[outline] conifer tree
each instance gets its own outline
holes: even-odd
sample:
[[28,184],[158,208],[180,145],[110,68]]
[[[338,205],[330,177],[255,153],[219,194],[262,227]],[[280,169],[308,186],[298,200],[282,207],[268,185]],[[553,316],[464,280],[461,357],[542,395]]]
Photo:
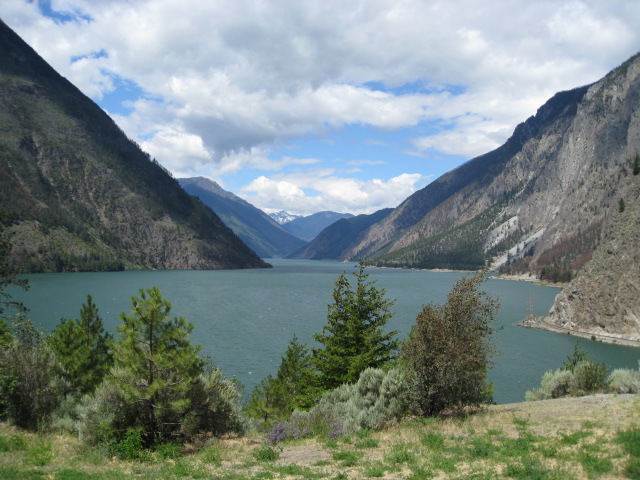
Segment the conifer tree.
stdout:
[[94,304],[91,296],[87,294],[87,301],[81,308],[79,320],[71,319],[63,319],[49,337],[49,342],[57,358],[61,368],[60,374],[70,383],[73,392],[78,396],[92,392],[101,382],[113,363],[112,355],[109,346],[113,336],[104,330],[102,320],[98,314],[98,307]]
[[384,333],[388,320],[395,314],[390,311],[394,302],[385,298],[385,290],[377,288],[365,272],[364,265],[360,264],[358,271],[353,273],[356,280],[355,287],[350,284],[344,271],[335,283],[333,294],[333,303],[328,306],[328,323],[320,334],[315,334],[314,339],[324,347],[313,349],[313,362],[320,375],[320,384],[327,390],[335,388],[344,383],[355,383],[366,368],[378,368],[394,359],[399,344],[394,338],[398,331]]
[[294,335],[281,361],[276,377],[268,375],[253,391],[246,410],[249,415],[267,421],[282,418],[287,416],[297,409],[304,410],[308,409],[314,405],[321,392],[317,385],[317,378],[313,368],[311,355],[306,344],[300,344],[296,336]]
[[198,354],[200,347],[190,345],[189,337],[194,326],[181,317],[170,319],[171,304],[163,298],[158,288],[140,290],[140,297],[132,297],[132,310],[130,315],[121,314],[122,323],[118,330],[120,337],[114,347],[114,367],[110,378],[120,390],[126,405],[135,405],[136,425],[141,427],[144,446],[148,447],[177,435],[191,407],[191,393],[203,371],[203,363]]
[[314,405],[317,396],[316,377],[312,363],[312,358],[306,344],[300,344],[296,336],[294,335],[282,359],[276,378],[276,383],[279,384],[281,392],[281,401],[283,409],[289,413],[296,409],[307,409]]

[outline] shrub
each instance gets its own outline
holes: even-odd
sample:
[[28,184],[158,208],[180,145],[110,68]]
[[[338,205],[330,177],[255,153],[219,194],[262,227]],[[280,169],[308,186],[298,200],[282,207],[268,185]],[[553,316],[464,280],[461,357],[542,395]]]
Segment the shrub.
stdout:
[[488,275],[486,271],[471,277],[465,277],[456,282],[444,305],[431,304],[424,307],[418,318],[402,351],[402,358],[409,371],[415,396],[415,406],[419,413],[425,416],[437,414],[447,409],[478,405],[490,401],[492,387],[487,381],[487,372],[496,349],[489,339],[494,330],[491,325],[498,308],[498,302],[478,289]]
[[544,374],[541,381],[541,386],[537,389],[526,392],[525,397],[527,401],[533,401],[556,398],[567,396],[577,396],[586,395],[599,392],[605,392],[609,390],[609,384],[606,374],[606,366],[599,362],[592,362],[587,360],[580,363],[572,370],[559,369],[555,371],[549,371]]
[[218,435],[229,432],[242,432],[245,427],[239,403],[241,398],[241,386],[235,381],[224,378],[221,370],[211,365],[199,376],[188,395],[191,402],[191,409],[184,419],[180,434],[187,439],[193,438],[197,433],[204,431]]
[[123,439],[113,444],[112,449],[114,454],[119,458],[123,460],[134,460],[140,458],[143,451],[143,442],[140,428],[129,428],[125,434]]
[[610,387],[614,392],[624,394],[629,393],[633,394],[640,393],[640,370],[624,369],[616,369],[611,372],[608,381]]
[[577,366],[574,371],[573,382],[570,393],[573,395],[581,395],[608,391],[609,388],[607,380],[607,369],[603,362],[584,361]]
[[333,412],[333,416],[342,418],[344,423],[344,433],[352,433],[362,429],[380,430],[385,424],[399,421],[408,411],[407,397],[409,388],[404,372],[398,367],[387,371],[369,368],[362,373],[357,383],[353,385],[347,384],[343,385],[337,389],[324,395],[318,404],[318,408]]
[[49,426],[52,414],[62,400],[64,387],[63,383],[54,373],[57,366],[56,358],[46,341],[44,336],[29,319],[20,316],[16,323],[16,335],[12,342],[0,350],[0,396],[4,415],[16,425],[20,427],[33,430]]
[[559,369],[555,371],[549,371],[544,374],[541,381],[541,386],[537,389],[526,392],[525,397],[527,401],[534,401],[562,397],[570,394],[574,373],[569,370]]
[[94,445],[102,444],[107,446],[124,438],[128,428],[134,423],[136,406],[126,403],[119,387],[108,381],[104,381],[96,390],[93,395],[84,396],[79,403],[77,409],[78,419],[75,426],[81,441]]
[[281,422],[274,426],[265,438],[272,443],[309,436],[332,438],[365,430],[378,430],[387,424],[399,421],[409,410],[407,399],[409,387],[402,369],[396,368],[387,371],[380,369],[369,368],[364,371],[356,384],[345,384],[325,394],[320,400],[317,405],[307,412],[295,411],[289,420]]

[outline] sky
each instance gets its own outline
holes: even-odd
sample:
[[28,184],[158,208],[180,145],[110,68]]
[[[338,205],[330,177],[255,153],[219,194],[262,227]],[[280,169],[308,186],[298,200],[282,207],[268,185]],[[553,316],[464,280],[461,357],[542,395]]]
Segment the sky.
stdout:
[[554,93],[595,82],[640,50],[640,1],[634,0],[49,0],[1,0],[0,17],[58,71],[107,112],[125,133],[176,177],[205,176],[268,213],[283,210],[303,216],[324,210],[360,214],[396,206],[417,190],[471,158],[497,148]]

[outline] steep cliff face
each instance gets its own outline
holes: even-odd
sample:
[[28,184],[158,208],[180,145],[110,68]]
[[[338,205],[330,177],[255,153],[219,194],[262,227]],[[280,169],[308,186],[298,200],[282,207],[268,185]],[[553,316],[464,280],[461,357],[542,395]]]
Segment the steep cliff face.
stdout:
[[612,213],[605,221],[601,243],[594,252],[592,260],[579,272],[576,278],[559,293],[548,315],[541,318],[529,318],[523,325],[553,330],[568,331],[590,337],[594,337],[607,342],[630,343],[640,346],[640,175],[629,176],[618,194],[618,210]]
[[27,271],[102,270],[129,268],[234,268],[267,266],[223,224],[211,210],[183,191],[175,180],[126,136],[100,108],[56,72],[0,20],[0,208],[8,214],[14,232],[12,257]]

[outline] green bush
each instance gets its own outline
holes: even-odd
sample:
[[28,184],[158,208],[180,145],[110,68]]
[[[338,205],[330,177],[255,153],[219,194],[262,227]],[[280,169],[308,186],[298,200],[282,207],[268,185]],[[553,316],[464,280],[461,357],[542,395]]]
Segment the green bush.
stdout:
[[0,396],[2,403],[3,415],[19,427],[34,430],[49,427],[51,416],[63,399],[64,383],[54,374],[57,367],[57,361],[44,336],[29,319],[20,316],[16,323],[16,335],[12,342],[0,350]]
[[143,450],[143,442],[140,428],[129,428],[127,431],[123,439],[113,444],[112,449],[114,454],[119,458],[123,460],[134,460],[141,457]]
[[572,390],[571,395],[581,395],[608,391],[609,387],[607,379],[607,369],[603,362],[585,361],[577,365],[574,371]]

